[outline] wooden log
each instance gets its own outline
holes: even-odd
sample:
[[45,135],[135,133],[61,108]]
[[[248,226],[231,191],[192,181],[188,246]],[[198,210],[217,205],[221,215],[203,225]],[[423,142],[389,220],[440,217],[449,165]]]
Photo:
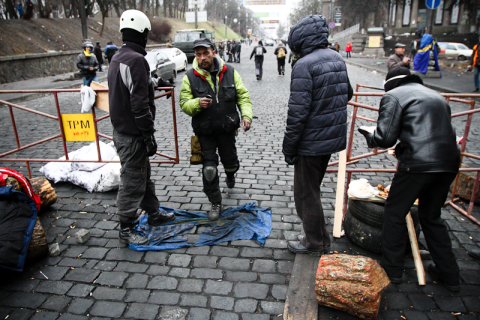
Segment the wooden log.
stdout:
[[44,210],[54,204],[57,200],[57,196],[55,190],[51,185],[48,180],[42,177],[36,177],[31,179],[30,178],[30,183],[35,191],[39,196],[41,200],[41,211]]
[[377,318],[382,294],[385,288],[389,286],[390,281],[386,273],[376,261],[370,258],[362,256],[355,256],[343,254],[334,254],[332,255],[323,255],[320,260],[317,271],[315,282],[315,290],[318,304],[330,307],[347,312],[361,319],[368,320],[373,320]]
[[28,247],[26,261],[29,263],[33,262],[48,255],[48,244],[45,232],[38,217],[37,218],[36,223],[33,231],[32,238]]

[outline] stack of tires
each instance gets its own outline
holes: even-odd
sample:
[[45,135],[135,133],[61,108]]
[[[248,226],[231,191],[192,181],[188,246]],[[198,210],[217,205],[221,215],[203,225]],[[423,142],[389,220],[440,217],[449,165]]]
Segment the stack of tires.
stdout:
[[[381,237],[384,212],[384,203],[377,203],[366,201],[348,199],[348,208],[345,215],[343,224],[345,233],[350,240],[362,248],[369,251],[380,254],[381,252]],[[420,230],[419,225],[418,211],[417,207],[412,207],[410,212],[411,212],[418,238],[418,235]],[[406,240],[409,244],[408,236]],[[408,244],[407,249],[410,247]]]

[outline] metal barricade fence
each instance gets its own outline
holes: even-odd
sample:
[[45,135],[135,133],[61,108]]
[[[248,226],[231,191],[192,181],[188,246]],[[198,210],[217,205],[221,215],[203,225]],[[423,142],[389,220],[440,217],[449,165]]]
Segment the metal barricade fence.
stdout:
[[[359,97],[382,97],[385,93],[363,92],[357,92],[361,88],[366,88],[378,90],[383,90],[383,88],[374,87],[363,85],[357,85],[356,90],[354,93],[355,101],[351,101],[347,104],[353,106],[353,110],[352,114],[346,152],[347,156],[347,165],[355,163],[362,159],[388,152],[388,150],[382,150],[375,149],[369,153],[353,156],[353,139],[355,131],[356,119],[377,123],[376,120],[358,115],[359,108],[378,112],[379,108],[363,104],[357,102]],[[475,100],[467,100],[459,98],[480,98],[480,94],[440,93],[449,102],[456,102],[470,105],[470,110],[459,112],[451,115],[452,118],[463,116],[467,116],[467,120],[465,126],[461,144],[460,146],[461,158],[468,157],[476,160],[480,160],[480,156],[465,152],[472,120],[473,114],[480,112],[480,109],[475,109]],[[460,198],[455,198],[457,191],[458,174],[454,182],[450,199],[445,204],[451,206],[477,224],[480,225],[480,221],[472,216],[473,207],[476,193],[479,187],[480,179],[480,168],[460,168],[459,172],[476,172],[476,178],[468,208],[468,210],[465,210],[455,203]],[[347,177],[347,181],[343,196],[343,216],[347,208],[348,195],[347,194],[348,186],[351,180],[352,173],[373,172],[390,172],[395,173],[397,169],[377,169],[355,168],[346,168]],[[339,161],[332,161],[328,166],[334,166],[339,164]],[[338,169],[327,169],[327,172],[334,173],[338,172]],[[394,148],[388,149],[393,150]]]
[[[2,93],[36,93],[53,94],[54,98],[57,115],[49,114],[6,101],[0,99],[0,105],[6,105],[8,108],[17,147],[0,154],[0,162],[25,162],[27,169],[29,178],[32,177],[30,162],[79,162],[118,163],[118,160],[103,160],[101,154],[99,140],[100,137],[112,140],[112,137],[104,134],[98,131],[97,123],[102,120],[109,118],[109,114],[96,118],[95,106],[92,108],[93,122],[98,160],[73,160],[69,159],[64,129],[61,109],[58,97],[59,93],[81,92],[81,89],[42,89],[40,90],[0,90],[0,98]],[[21,144],[13,108],[17,109],[58,121],[59,125],[60,133],[54,135],[46,138],[23,145]],[[33,158],[6,158],[6,156],[11,155],[15,153],[41,144],[58,138],[62,138],[63,149],[65,156],[65,160],[57,159]],[[155,96],[155,99],[171,94],[173,130],[175,147],[175,156],[169,155],[159,152],[155,154],[168,160],[150,160],[151,163],[171,163],[175,164],[179,163],[179,153],[176,118],[174,91],[174,87],[159,87],[158,90],[165,90],[165,92]],[[96,92],[108,92],[108,89],[92,89]]]

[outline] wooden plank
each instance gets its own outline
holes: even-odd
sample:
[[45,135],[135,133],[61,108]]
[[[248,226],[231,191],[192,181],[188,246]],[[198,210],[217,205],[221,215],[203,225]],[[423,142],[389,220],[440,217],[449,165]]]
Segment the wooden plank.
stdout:
[[[108,92],[96,92],[97,96],[96,97],[95,105],[94,106],[108,113],[109,113],[109,103]],[[93,80],[90,86],[93,90],[98,89],[102,89],[109,88],[96,82],[94,82]]]
[[305,320],[317,320],[318,316],[318,305],[315,292],[315,280],[316,272],[319,263],[320,257],[315,257],[305,254],[296,254],[295,260],[287,293],[283,317],[284,320],[296,320],[300,319]]
[[418,245],[415,229],[414,223],[410,211],[406,217],[407,228],[413,255],[419,285],[426,285],[425,272],[420,252]]
[[337,178],[337,182],[336,199],[334,220],[333,235],[334,237],[339,238],[341,237],[341,231],[343,216],[343,209],[345,184],[346,168],[346,150],[342,150],[339,155],[339,164]]

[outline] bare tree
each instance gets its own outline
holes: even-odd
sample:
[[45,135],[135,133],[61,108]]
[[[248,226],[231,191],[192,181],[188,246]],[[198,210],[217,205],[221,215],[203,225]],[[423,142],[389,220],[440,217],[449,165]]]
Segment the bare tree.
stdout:
[[12,19],[18,19],[18,17],[17,12],[16,12],[14,3],[12,3],[12,0],[5,0],[5,14],[7,18]]

